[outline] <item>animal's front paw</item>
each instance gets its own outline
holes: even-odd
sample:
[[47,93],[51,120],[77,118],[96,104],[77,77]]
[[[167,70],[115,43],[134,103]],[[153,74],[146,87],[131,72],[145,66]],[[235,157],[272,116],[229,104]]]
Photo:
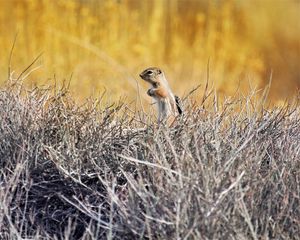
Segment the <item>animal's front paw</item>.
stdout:
[[154,90],[155,89],[151,88],[149,90],[148,88],[147,95],[149,95],[151,97],[155,96],[154,95]]

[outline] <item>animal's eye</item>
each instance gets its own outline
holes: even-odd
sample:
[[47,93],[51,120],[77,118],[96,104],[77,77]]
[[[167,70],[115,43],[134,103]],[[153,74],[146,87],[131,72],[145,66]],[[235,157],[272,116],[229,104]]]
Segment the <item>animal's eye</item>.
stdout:
[[148,75],[152,75],[153,73],[153,71],[151,70],[149,70],[145,73]]

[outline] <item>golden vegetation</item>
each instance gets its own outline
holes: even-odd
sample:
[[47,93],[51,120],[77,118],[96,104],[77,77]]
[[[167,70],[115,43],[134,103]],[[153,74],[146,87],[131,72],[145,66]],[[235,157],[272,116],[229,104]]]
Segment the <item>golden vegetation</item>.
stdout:
[[14,36],[18,33],[12,66],[18,72],[25,68],[39,53],[44,52],[38,63],[42,67],[29,75],[27,83],[44,84],[55,79],[60,80],[72,76],[71,89],[82,98],[106,89],[114,99],[121,95],[133,96],[128,99],[134,99],[136,95],[136,81],[140,71],[149,66],[160,66],[165,69],[175,91],[182,94],[197,85],[205,83],[207,63],[210,58],[210,79],[221,93],[233,94],[239,85],[243,91],[249,87],[261,87],[268,83],[271,71],[274,71],[271,92],[272,99],[283,99],[295,92],[300,83],[300,23],[299,18],[300,4],[298,0],[207,1],[185,0],[156,0],[148,1],[130,0],[84,1],[14,0],[8,1],[0,0],[0,40],[1,46],[0,71],[1,82],[7,78],[8,57]]

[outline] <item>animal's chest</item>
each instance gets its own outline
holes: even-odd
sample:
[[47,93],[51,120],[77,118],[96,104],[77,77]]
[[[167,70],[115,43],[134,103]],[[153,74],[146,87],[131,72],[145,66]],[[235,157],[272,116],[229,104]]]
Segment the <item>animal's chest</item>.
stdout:
[[158,98],[167,98],[168,96],[168,92],[165,88],[161,87],[158,87],[156,91],[156,94]]

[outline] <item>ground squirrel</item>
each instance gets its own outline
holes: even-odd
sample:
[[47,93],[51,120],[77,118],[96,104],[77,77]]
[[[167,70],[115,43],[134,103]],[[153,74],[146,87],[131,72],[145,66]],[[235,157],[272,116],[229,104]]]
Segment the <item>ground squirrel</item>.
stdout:
[[148,68],[141,73],[140,76],[142,79],[151,84],[152,87],[147,91],[147,94],[152,97],[157,101],[158,117],[158,122],[162,122],[170,116],[176,117],[178,114],[182,114],[182,109],[179,97],[175,96],[171,90],[163,72],[160,68],[152,67]]

